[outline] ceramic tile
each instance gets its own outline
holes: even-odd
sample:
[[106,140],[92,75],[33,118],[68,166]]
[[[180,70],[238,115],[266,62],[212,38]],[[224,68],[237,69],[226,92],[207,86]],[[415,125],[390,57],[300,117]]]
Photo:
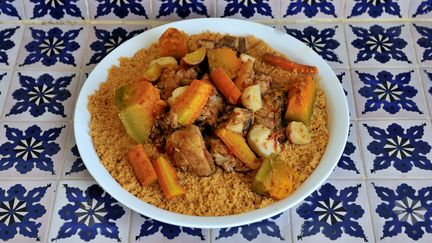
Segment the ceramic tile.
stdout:
[[327,63],[333,67],[348,67],[348,59],[345,39],[344,35],[343,24],[291,24],[284,27],[285,32],[303,42],[311,48],[323,58]]
[[25,1],[24,8],[27,15],[29,19],[42,20],[61,20],[65,21],[76,20],[82,20],[88,16],[86,16],[87,8],[85,0],[78,0],[60,1],[56,0],[52,1],[40,0],[33,0],[31,1]]
[[419,64],[424,66],[428,66],[428,67],[432,66],[432,24],[428,23],[429,24],[423,23],[416,23],[418,24],[413,24],[411,27],[413,37],[413,41],[416,43],[415,47],[418,60]]
[[375,18],[407,18],[410,6],[410,1],[402,0],[378,0],[374,1],[366,0],[347,0],[346,2],[345,15],[349,18],[355,19],[356,18],[366,19]]
[[427,103],[429,107],[430,115],[432,118],[432,68],[423,68],[425,69],[421,69],[420,73],[421,73],[423,83],[423,87],[424,87],[427,100]]
[[151,0],[138,0],[118,1],[102,0],[92,1],[88,0],[88,5],[90,18],[98,20],[141,20],[148,19],[151,14],[150,9],[150,4]]
[[164,242],[186,242],[190,243],[201,242],[209,242],[210,234],[210,230],[208,229],[181,227],[164,223],[133,212],[132,214],[130,234],[129,242],[163,243]]
[[4,68],[13,67],[18,51],[19,47],[19,43],[21,42],[23,30],[25,26],[16,24],[2,24],[0,27],[0,68]]
[[259,222],[254,223],[237,227],[226,228],[216,229],[212,229],[212,242],[218,243],[221,242],[269,242],[291,242],[290,222],[290,218],[289,211],[277,215]]
[[55,68],[56,70],[61,69],[73,69],[79,67],[81,60],[83,50],[82,46],[84,45],[87,35],[87,27],[79,25],[59,25],[60,27],[52,25],[34,25],[26,28],[23,39],[20,51],[17,58],[17,67],[22,68]]
[[417,18],[426,19],[430,19],[432,16],[432,0],[411,0],[410,15],[410,17]]
[[22,3],[22,0],[6,0],[0,2],[0,21],[19,20],[20,20],[24,19]]
[[96,25],[90,27],[89,36],[85,49],[84,60],[82,64],[83,67],[92,69],[108,54],[118,46],[125,42],[127,40],[143,32],[150,28],[142,25],[122,25],[120,28],[116,25]]
[[130,210],[119,203],[102,189],[101,187],[91,180],[61,180],[58,185],[57,192],[49,235],[48,242],[55,242],[60,243],[67,242],[90,241],[96,243],[123,242],[128,242],[129,234]]
[[343,0],[323,0],[319,1],[313,0],[281,0],[281,17],[284,18],[295,19],[328,18],[332,19],[335,18],[339,18],[343,17],[343,12],[345,1]]
[[224,17],[246,19],[266,19],[279,18],[279,12],[280,0],[259,0],[253,1],[231,0],[218,0],[216,3],[216,15],[220,17]]
[[208,0],[189,1],[177,0],[156,0],[152,2],[152,9],[153,9],[151,18],[161,20],[169,20],[171,21],[176,20],[196,18],[212,17],[216,15],[215,14],[216,1]]
[[380,180],[368,182],[368,191],[376,241],[392,243],[399,242],[432,242],[432,231],[431,224],[432,204],[430,203],[432,195],[431,181],[417,180],[402,181],[398,180]]
[[357,23],[347,24],[345,29],[347,41],[347,45],[351,66],[356,68],[360,67],[393,66],[412,66],[416,61],[414,55],[413,43],[410,36],[409,25],[406,23],[389,23],[371,24],[365,23],[361,24]]
[[0,70],[0,118],[2,113],[6,98],[10,84],[11,76],[11,72],[9,71],[4,70]]
[[14,73],[11,86],[7,98],[4,110],[3,120],[6,121],[60,121],[70,119],[72,116],[74,102],[79,81],[78,78],[78,73],[68,72],[55,72],[51,71],[48,73],[44,71],[19,71]]
[[54,193],[56,185],[55,181],[48,180],[38,181],[3,181],[0,181],[0,241],[12,243],[20,243],[24,242],[28,243],[45,242],[47,237],[51,207],[47,206],[52,204],[54,197]]
[[32,123],[27,121],[25,122],[2,122],[0,128],[0,177],[12,179],[15,178],[36,178],[40,179],[45,178],[56,178],[61,171],[63,161],[62,157],[67,128],[64,122],[56,122]]
[[349,132],[348,140],[342,155],[335,169],[330,176],[331,179],[358,179],[365,178],[364,167],[363,161],[361,155],[361,148],[359,143],[358,136],[357,126],[355,121],[351,121]]
[[370,222],[371,222],[365,182],[361,180],[328,180],[316,191],[309,196],[297,206],[291,209],[293,238],[295,242],[300,242],[304,243],[313,242],[373,242],[373,231]]
[[428,112],[419,74],[417,70],[412,68],[400,69],[402,68],[394,69],[388,67],[380,69],[358,69],[352,70],[353,91],[357,110],[357,116],[360,118],[408,118],[423,119],[428,117]]
[[92,177],[89,173],[85,166],[83,161],[79,153],[75,140],[74,133],[73,122],[69,128],[67,141],[65,146],[64,157],[64,164],[63,168],[62,177],[66,179],[92,179]]
[[394,121],[389,120],[387,121],[371,121],[359,123],[359,132],[361,140],[362,149],[367,178],[389,178],[400,179],[411,178],[415,179],[428,178],[432,178],[432,153],[431,149],[432,139],[432,128],[430,122],[426,120],[404,120]]
[[336,69],[333,69],[335,73],[342,85],[345,94],[347,99],[349,110],[349,115],[351,119],[356,119],[357,117],[354,100],[353,91],[352,87],[351,74],[349,69],[340,69],[334,68]]

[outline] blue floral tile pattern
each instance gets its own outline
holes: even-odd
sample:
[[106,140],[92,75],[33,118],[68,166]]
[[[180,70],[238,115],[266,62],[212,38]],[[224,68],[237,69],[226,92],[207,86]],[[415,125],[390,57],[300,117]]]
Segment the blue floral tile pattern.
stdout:
[[153,14],[155,19],[168,20],[173,20],[190,18],[201,17],[209,17],[213,15],[214,5],[215,3],[209,0],[158,0],[152,2],[153,6]]
[[432,0],[414,0],[411,2],[416,3],[417,1],[417,5],[413,5],[413,9],[415,9],[415,11],[412,16],[412,17],[416,18],[417,17],[426,16],[427,14],[432,12]]
[[309,25],[305,26],[289,25],[290,27],[284,26],[285,31],[292,36],[303,42],[316,52],[325,60],[331,65],[336,67],[341,66],[347,66],[348,56],[347,58],[346,51],[345,40],[343,34],[343,25],[317,25],[311,26]]
[[382,241],[391,242],[428,242],[432,240],[431,216],[432,212],[432,206],[430,202],[432,199],[432,187],[430,187],[430,182],[422,181],[409,181],[405,182],[393,181],[376,181],[371,183],[369,189],[372,203],[371,210],[374,210],[373,216],[374,218],[376,239]]
[[49,236],[51,242],[76,242],[81,241],[112,242],[127,242],[127,232],[125,232],[128,219],[130,214],[128,210],[121,205],[98,185],[88,181],[64,181],[59,183],[59,188],[54,209],[53,222]]
[[344,1],[336,0],[282,0],[281,5],[281,10],[283,18],[319,18],[340,18],[342,14],[342,10],[344,5]]
[[332,181],[324,183],[320,188],[305,199],[295,210],[293,221],[296,242],[301,242],[305,241],[310,242],[324,241],[359,242],[369,242],[372,236],[371,229],[369,224],[370,220],[367,211],[369,210],[367,202],[365,187],[361,181],[351,181],[347,182],[339,181]]
[[107,55],[118,46],[127,40],[141,33],[148,28],[143,28],[133,29],[129,26],[125,27],[120,27],[112,28],[112,26],[93,26],[91,36],[90,42],[89,46],[90,50],[87,54],[88,56],[91,52],[91,56],[85,59],[85,65],[92,67],[97,64]]
[[23,27],[16,25],[8,25],[4,24],[0,26],[0,67],[4,67],[13,66],[14,62],[15,62],[16,54],[22,34]]
[[418,45],[416,45],[417,51],[417,53],[419,60],[422,64],[432,64],[432,25],[426,26],[418,24],[413,24],[415,31],[413,31],[413,35],[415,39],[414,39]]
[[233,17],[250,19],[251,18],[277,18],[278,16],[277,5],[278,1],[272,0],[221,0],[217,2],[217,12],[218,16],[223,17]]
[[344,90],[348,103],[349,110],[349,114],[351,119],[355,119],[356,117],[356,112],[354,103],[354,99],[352,86],[351,77],[350,71],[347,69],[339,69],[335,68],[334,70]]
[[21,20],[22,18],[22,16],[20,12],[20,1],[18,0],[4,0],[0,2],[0,20],[17,20],[17,19]]
[[413,59],[412,56],[412,45],[410,45],[410,38],[407,30],[408,26],[404,24],[396,25],[375,25],[377,24],[369,25],[357,25],[355,26],[350,24],[346,31],[347,31],[348,42],[352,45],[353,48],[347,47],[350,51],[350,55],[352,66],[365,63],[370,65],[375,64],[381,65],[386,64],[386,65],[395,64],[406,66],[412,64]]
[[32,242],[45,241],[46,236],[45,235],[48,222],[47,212],[51,209],[45,206],[52,200],[53,189],[51,182],[44,181],[46,182],[23,182],[16,184],[12,182],[2,182],[0,189],[0,238],[2,241],[13,242]]
[[63,177],[65,178],[88,179],[92,178],[88,172],[82,159],[79,153],[78,148],[75,141],[73,126],[71,128],[68,135],[68,139],[65,150],[63,173]]
[[347,18],[359,17],[360,16],[376,18],[381,17],[386,17],[386,15],[390,17],[397,18],[402,18],[402,9],[408,11],[409,4],[408,1],[390,0],[355,0],[353,1],[347,1]]
[[142,0],[97,0],[93,1],[88,2],[89,5],[90,17],[96,19],[119,19],[138,20],[147,19],[150,6],[150,1]]
[[46,19],[65,20],[84,19],[85,10],[86,6],[85,5],[85,1],[81,0],[70,0],[66,1],[60,0],[52,0],[48,1],[44,0],[30,0],[30,3],[26,3],[25,7],[29,8],[29,13],[31,10],[31,16],[28,12],[30,19]]
[[379,121],[375,122],[362,123],[360,128],[362,139],[363,152],[368,176],[373,178],[394,176],[397,175],[402,175],[406,178],[415,178],[430,177],[432,168],[431,137],[427,134],[430,134],[431,130],[430,124],[425,121],[405,121],[396,123],[392,122]]
[[422,69],[421,72],[422,79],[424,87],[425,87],[425,91],[427,102],[429,109],[431,115],[432,113],[432,69],[428,68],[430,69]]

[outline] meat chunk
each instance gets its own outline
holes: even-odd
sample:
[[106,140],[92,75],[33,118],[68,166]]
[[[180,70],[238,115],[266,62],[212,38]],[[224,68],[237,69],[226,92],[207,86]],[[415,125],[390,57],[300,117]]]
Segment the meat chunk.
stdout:
[[237,171],[248,171],[249,169],[246,165],[239,160],[229,152],[227,147],[223,143],[220,139],[219,139],[214,138],[207,141],[210,148],[210,152],[216,164],[221,167],[226,171],[228,172]]
[[168,137],[166,145],[168,154],[172,157],[175,166],[185,171],[190,171],[194,173],[199,176],[208,176],[215,172],[215,167],[214,162],[212,157],[207,150],[202,136],[200,131],[198,127],[194,125],[190,126],[174,132]]
[[198,72],[193,68],[186,68],[179,66],[168,66],[162,70],[162,72],[159,81],[156,86],[161,90],[161,95],[162,99],[167,100],[171,95],[173,91],[181,85],[189,85],[192,81],[198,77]]
[[220,47],[228,47],[232,49],[236,50],[241,53],[245,53],[247,50],[247,45],[246,38],[242,37],[236,37],[228,35],[224,35],[218,42],[217,45]]
[[259,85],[260,87],[261,94],[265,94],[270,91],[270,86],[272,82],[272,78],[271,76],[260,73],[255,73],[254,82],[255,85]]
[[233,110],[230,114],[227,120],[222,126],[226,127],[225,128],[243,135],[247,135],[246,134],[250,127],[253,122],[253,115],[251,111],[247,109],[235,107]]
[[223,111],[225,107],[225,102],[224,104],[223,98],[215,89],[213,93],[210,97],[206,105],[197,120],[200,124],[207,124],[213,127],[217,125],[217,121],[218,113]]
[[207,49],[213,49],[215,46],[215,41],[214,41],[210,39],[198,39],[196,43],[198,47],[203,47]]
[[279,91],[272,91],[267,94],[263,96],[263,104],[262,108],[255,113],[255,122],[263,125],[267,127],[272,130],[276,128],[278,130],[282,123],[283,107],[286,102],[286,93]]

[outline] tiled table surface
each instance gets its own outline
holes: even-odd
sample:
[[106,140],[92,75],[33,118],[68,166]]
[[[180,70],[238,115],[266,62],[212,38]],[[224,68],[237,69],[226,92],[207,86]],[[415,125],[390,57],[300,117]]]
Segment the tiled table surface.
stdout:
[[[53,0],[2,0],[0,6],[0,241],[15,242],[245,242],[333,242],[432,242],[432,41],[432,0],[427,0],[220,0],[162,0],[158,1],[136,0],[71,0],[67,1]],[[285,213],[254,224],[232,228],[211,230],[184,228],[165,224],[142,216],[121,205],[102,190],[89,175],[80,158],[74,141],[71,120],[75,100],[89,72],[110,51],[128,38],[164,22],[188,18],[217,16],[249,19],[273,26],[307,43],[333,67],[345,89],[351,113],[351,131],[344,153],[335,171],[323,186],[298,205]]]

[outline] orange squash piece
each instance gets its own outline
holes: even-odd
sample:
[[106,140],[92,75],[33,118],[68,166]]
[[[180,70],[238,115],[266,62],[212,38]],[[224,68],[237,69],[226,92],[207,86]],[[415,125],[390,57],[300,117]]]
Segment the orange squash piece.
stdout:
[[285,119],[288,121],[296,121],[301,122],[308,126],[310,125],[311,119],[317,94],[317,90],[315,81],[309,76],[307,76],[303,79],[299,80],[299,82],[294,85],[289,92],[288,97],[288,101],[287,110],[285,114]]
[[168,159],[164,156],[160,156],[154,163],[154,167],[156,172],[159,184],[161,189],[164,194],[168,199],[185,194],[184,188],[179,184],[178,177],[172,165]]
[[161,36],[159,39],[159,43],[160,51],[161,56],[172,56],[179,60],[189,52],[188,43],[187,45],[188,40],[188,36],[183,32],[177,29],[173,28],[168,28]]
[[127,156],[130,163],[138,180],[142,185],[147,186],[151,185],[152,184],[157,181],[157,176],[152,164],[146,153],[142,144],[138,144],[133,147],[127,152]]
[[223,68],[231,79],[235,77],[236,76],[242,62],[241,61],[237,56],[235,51],[229,48],[225,47],[221,48],[217,48],[208,50],[207,53],[208,60],[210,71],[216,68],[221,67]]

